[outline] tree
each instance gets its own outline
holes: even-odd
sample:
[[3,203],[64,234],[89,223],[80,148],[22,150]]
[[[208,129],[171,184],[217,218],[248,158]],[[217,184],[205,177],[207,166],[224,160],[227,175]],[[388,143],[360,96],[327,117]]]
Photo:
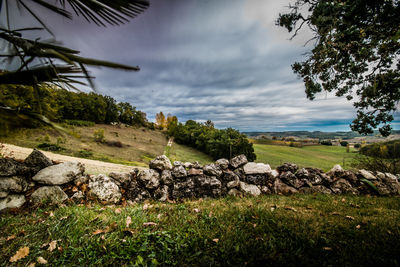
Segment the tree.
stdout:
[[292,68],[303,80],[307,97],[312,100],[316,94],[324,90],[328,92],[335,92],[338,97],[345,96],[349,100],[355,99],[354,105],[357,110],[357,118],[353,121],[351,126],[352,130],[365,134],[372,133],[374,128],[379,127],[380,133],[384,136],[388,136],[392,129],[389,122],[393,121],[393,113],[397,110],[400,97],[400,0],[296,0],[294,4],[289,6],[291,12],[284,14],[280,14],[276,24],[284,27],[295,36],[304,25],[308,26],[315,36],[310,40],[316,43],[305,61],[293,63]]
[[[56,37],[45,23],[45,19],[36,13],[32,5],[40,6],[48,11],[53,12],[65,18],[72,19],[72,13],[68,10],[73,9],[76,15],[81,15],[89,22],[94,22],[97,26],[116,25],[123,24],[144,11],[149,5],[148,0],[60,0],[56,1],[44,0],[32,0],[4,1],[0,0],[0,7],[6,10],[7,22],[6,29],[0,28],[0,41],[5,42],[5,48],[0,57],[19,63],[16,69],[11,69],[4,65],[0,71],[0,84],[12,84],[33,86],[37,98],[40,104],[39,84],[52,83],[62,87],[66,86],[70,89],[77,89],[75,84],[94,86],[86,66],[99,66],[136,71],[140,68],[96,59],[81,57],[78,50],[73,49],[59,45],[55,42],[40,41],[40,30],[44,30]],[[13,29],[10,20],[9,14],[15,14],[8,10],[12,8],[19,8],[29,13],[42,27],[28,27],[20,29]],[[18,112],[0,102],[0,109]],[[87,78],[88,84],[82,82],[80,78]],[[42,113],[40,105],[39,106],[39,113]],[[36,38],[28,38],[29,35]]]
[[156,121],[156,125],[161,129],[164,129],[167,125],[167,121],[165,117],[165,116],[161,110],[159,114],[158,112],[155,117]]

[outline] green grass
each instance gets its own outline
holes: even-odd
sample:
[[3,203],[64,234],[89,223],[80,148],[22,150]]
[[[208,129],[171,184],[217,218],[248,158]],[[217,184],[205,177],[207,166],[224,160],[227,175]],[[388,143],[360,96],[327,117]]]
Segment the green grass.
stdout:
[[[154,203],[146,209],[139,205],[125,207],[80,206],[75,205],[41,209],[19,213],[8,213],[0,215],[0,266],[25,266],[36,261],[39,256],[45,258],[51,266],[155,265],[159,264],[187,266],[222,265],[240,266],[277,265],[347,266],[396,265],[400,264],[399,258],[400,244],[400,202],[398,197],[387,198],[314,195],[296,195],[289,197],[272,195],[253,198],[224,198],[216,200],[204,200],[190,201],[173,204]],[[30,248],[30,254],[16,263],[9,263],[9,259],[15,254],[18,249],[26,246]],[[51,252],[43,245],[57,239],[57,246],[62,248]],[[132,219],[132,223],[127,230],[126,219],[129,215]],[[94,231],[108,229],[108,232],[95,235]],[[155,222],[154,226],[143,226],[147,222]]]
[[173,142],[172,147],[168,148],[167,146],[166,151],[166,155],[170,158],[171,162],[176,161],[189,162],[193,162],[197,161],[201,164],[207,164],[213,162],[213,159],[209,156],[208,155],[193,148],[182,145]]
[[257,156],[256,162],[261,162],[270,164],[273,169],[286,162],[294,163],[302,167],[311,167],[320,168],[326,171],[330,170],[335,164],[339,164],[346,169],[350,168],[350,164],[352,160],[357,154],[351,148],[350,153],[346,153],[346,147],[336,146],[306,146],[301,148],[285,146],[254,144],[254,149]]

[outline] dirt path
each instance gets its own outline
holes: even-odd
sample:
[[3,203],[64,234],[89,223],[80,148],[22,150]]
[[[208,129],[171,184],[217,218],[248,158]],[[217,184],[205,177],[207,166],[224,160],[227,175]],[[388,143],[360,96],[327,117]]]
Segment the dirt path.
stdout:
[[[132,166],[123,165],[94,160],[79,158],[57,154],[50,152],[39,150],[52,160],[64,162],[65,161],[78,161],[84,164],[85,166],[86,173],[93,174],[101,174],[99,173],[107,174],[111,172],[128,172],[134,168],[146,169],[142,167]],[[9,144],[0,144],[4,146],[2,152],[7,156],[13,157],[17,159],[24,159],[31,153],[33,149],[29,148],[22,147]]]

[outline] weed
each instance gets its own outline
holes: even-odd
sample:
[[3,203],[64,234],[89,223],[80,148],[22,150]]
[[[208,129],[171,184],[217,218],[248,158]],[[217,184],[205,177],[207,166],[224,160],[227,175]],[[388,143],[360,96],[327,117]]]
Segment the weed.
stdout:
[[94,131],[93,135],[95,142],[104,143],[105,141],[104,133],[104,129],[99,129]]

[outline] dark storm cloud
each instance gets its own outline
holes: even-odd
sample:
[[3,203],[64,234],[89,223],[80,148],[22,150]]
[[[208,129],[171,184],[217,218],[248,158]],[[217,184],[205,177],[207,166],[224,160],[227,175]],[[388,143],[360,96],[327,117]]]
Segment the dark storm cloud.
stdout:
[[288,41],[289,34],[274,25],[274,21],[280,12],[285,11],[286,1],[264,0],[221,0],[217,1],[205,0],[152,0],[150,9],[126,25],[117,27],[101,28],[85,23],[81,17],[71,22],[50,16],[51,25],[57,33],[57,39],[63,40],[67,46],[81,50],[83,55],[140,66],[141,71],[136,73],[103,69],[90,68],[94,75],[99,92],[112,96],[119,101],[127,101],[147,113],[150,121],[158,111],[177,115],[181,122],[190,119],[202,121],[212,119],[217,127],[233,127],[243,131],[301,129],[328,129],[349,130],[348,126],[355,114],[353,106],[343,98],[337,98],[331,95],[320,95],[316,101],[305,100],[304,87],[293,73],[290,66],[294,61],[302,59],[302,54],[310,49],[303,46],[309,35],[306,31],[293,41]]

